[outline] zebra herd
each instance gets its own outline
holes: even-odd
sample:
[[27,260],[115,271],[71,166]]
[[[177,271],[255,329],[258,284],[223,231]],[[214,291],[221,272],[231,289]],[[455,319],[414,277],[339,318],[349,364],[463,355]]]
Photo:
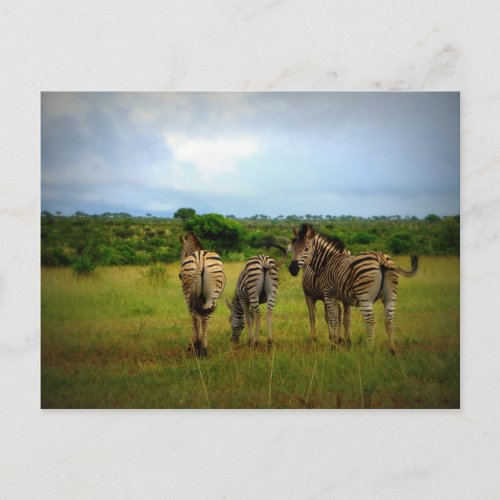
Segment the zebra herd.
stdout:
[[[350,330],[351,306],[359,307],[363,316],[370,348],[374,346],[374,322],[373,303],[380,298],[383,302],[385,314],[385,328],[389,338],[390,350],[395,355],[395,346],[393,337],[395,304],[397,296],[398,275],[413,277],[418,270],[418,256],[411,256],[411,270],[400,269],[387,254],[380,252],[365,252],[353,256],[344,246],[341,240],[321,235],[310,224],[303,224],[299,230],[293,227],[293,237],[288,249],[277,246],[283,253],[283,258],[279,263],[265,254],[251,257],[240,274],[232,301],[225,301],[230,310],[231,340],[237,343],[246,321],[250,345],[257,343],[260,327],[259,304],[267,303],[268,342],[272,344],[272,312],[275,304],[278,287],[278,272],[286,257],[287,251],[292,252],[292,261],[289,267],[290,275],[295,276],[303,269],[302,285],[309,314],[311,339],[315,340],[315,303],[321,299],[325,306],[325,317],[332,346],[341,345],[350,345]],[[221,258],[217,253],[204,250],[195,234],[191,232],[180,239],[182,245],[180,278],[186,303],[192,317],[193,329],[192,341],[189,348],[198,356],[207,356],[207,327],[217,301],[224,289],[226,281]],[[342,335],[340,327],[342,323],[344,331]]]

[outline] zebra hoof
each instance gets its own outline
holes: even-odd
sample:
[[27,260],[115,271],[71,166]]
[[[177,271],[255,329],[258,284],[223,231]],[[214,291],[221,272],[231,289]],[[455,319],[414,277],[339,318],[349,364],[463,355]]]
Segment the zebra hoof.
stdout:
[[271,346],[273,345],[273,341],[272,339],[268,339],[267,342],[268,345]]
[[230,342],[235,343],[233,344],[238,344],[240,339],[237,337],[235,337],[231,336],[230,338]]
[[191,353],[197,353],[197,342],[194,342],[189,344],[186,350],[186,352]]
[[207,348],[203,347],[201,347],[199,352],[199,356],[204,358],[208,356],[208,352]]
[[194,342],[188,346],[187,351],[188,352],[195,352],[193,353],[197,356],[200,356],[202,348],[202,346],[201,341],[196,341]]
[[346,344],[345,344],[348,349],[350,349],[352,346],[351,339],[347,339],[346,342]]

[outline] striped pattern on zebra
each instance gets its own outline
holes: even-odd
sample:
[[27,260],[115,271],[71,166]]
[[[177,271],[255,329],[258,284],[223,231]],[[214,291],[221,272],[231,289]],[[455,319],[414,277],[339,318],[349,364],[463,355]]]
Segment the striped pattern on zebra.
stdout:
[[275,305],[278,286],[278,271],[286,257],[286,249],[278,247],[284,254],[282,261],[278,264],[270,257],[266,255],[259,255],[251,257],[247,262],[238,279],[234,296],[231,303],[226,298],[226,303],[231,312],[229,320],[231,324],[232,332],[231,338],[232,342],[238,342],[246,320],[248,330],[248,337],[250,345],[255,345],[258,341],[260,330],[260,316],[259,305],[267,302],[267,312],[266,316],[268,331],[268,343],[272,344],[273,339],[272,322],[272,313]]
[[395,354],[394,333],[394,314],[397,295],[398,275],[409,277],[416,275],[418,267],[418,256],[411,256],[412,269],[407,271],[397,266],[387,254],[380,252],[365,252],[355,256],[345,255],[343,243],[339,239],[326,237],[317,233],[312,226],[304,223],[299,231],[293,230],[295,236],[292,240],[292,262],[289,267],[290,273],[295,277],[303,265],[309,265],[317,278],[324,297],[328,320],[329,333],[332,344],[345,342],[340,333],[337,306],[338,300],[349,306],[355,306],[360,308],[364,319],[370,348],[374,346],[374,324],[373,303],[381,297],[385,311],[385,326],[389,339],[391,352]]
[[181,257],[181,269],[179,275],[185,300],[192,317],[193,330],[192,341],[189,350],[193,350],[197,356],[206,356],[208,344],[208,325],[211,315],[216,308],[217,300],[224,289],[226,280],[221,259],[217,253],[204,250],[199,240],[195,234],[191,232],[184,237],[179,237],[182,244]]
[[[315,319],[316,313],[316,302],[319,300],[324,303],[324,295],[322,291],[318,280],[310,266],[305,265],[303,270],[302,285],[305,301],[308,309],[310,328],[310,337],[312,341],[317,341]],[[337,312],[339,325],[343,322],[344,328],[344,332],[347,345],[350,345],[350,329],[351,313],[350,306],[343,303],[344,313],[342,313],[341,301],[337,301]],[[324,304],[325,321],[328,326],[328,319],[326,305]],[[350,255],[350,251],[346,251],[346,255]]]

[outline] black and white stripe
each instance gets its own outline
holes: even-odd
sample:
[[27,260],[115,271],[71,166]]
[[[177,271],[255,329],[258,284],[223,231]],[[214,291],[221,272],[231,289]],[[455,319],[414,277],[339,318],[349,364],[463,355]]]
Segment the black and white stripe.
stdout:
[[210,318],[216,307],[217,300],[224,289],[226,280],[221,259],[218,254],[203,249],[198,239],[194,233],[188,233],[183,239],[181,236],[182,248],[181,255],[182,261],[179,275],[185,300],[192,317],[193,329],[192,344],[190,348],[194,350],[195,354],[203,356],[207,355],[208,340],[207,331]]
[[[319,282],[310,266],[306,265],[303,270],[302,285],[305,300],[308,310],[310,329],[310,334],[311,340],[316,341],[316,326],[315,322],[316,310],[316,303],[318,300],[323,302],[326,323],[328,326],[328,319],[326,306],[324,302],[324,295],[321,289]],[[344,310],[342,315],[342,310],[341,301],[337,301],[337,311],[339,324],[343,322],[346,342],[350,346],[350,329],[351,311],[349,305],[343,304]],[[350,251],[346,254],[350,255]]]
[[[238,342],[246,320],[248,331],[248,337],[251,345],[257,343],[260,330],[260,316],[259,305],[267,302],[267,310],[268,342],[272,343],[273,338],[272,323],[272,313],[275,305],[278,286],[278,273],[279,265],[271,257],[264,255],[258,255],[250,258],[246,264],[238,279],[235,293],[232,302],[225,300],[231,312],[230,321],[232,329],[231,341]],[[286,250],[281,248],[283,252],[286,256]]]
[[367,252],[354,256],[345,254],[343,243],[337,239],[333,239],[320,235],[309,224],[303,224],[299,232],[294,229],[295,237],[292,241],[292,262],[289,268],[291,274],[296,276],[300,268],[309,265],[318,280],[320,290],[323,294],[327,313],[330,339],[334,342],[342,343],[345,339],[340,335],[337,301],[341,301],[344,305],[360,307],[366,326],[369,345],[373,348],[374,324],[373,303],[381,297],[385,310],[385,326],[389,339],[391,351],[395,352],[393,333],[395,304],[397,296],[398,274],[410,277],[416,274],[418,266],[418,256],[412,256],[412,269],[408,271],[399,268],[389,256],[380,252]]

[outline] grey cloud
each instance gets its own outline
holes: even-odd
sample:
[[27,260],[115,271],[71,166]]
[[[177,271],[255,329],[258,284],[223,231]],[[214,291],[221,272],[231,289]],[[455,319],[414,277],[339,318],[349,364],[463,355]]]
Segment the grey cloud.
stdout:
[[[384,199],[388,212],[394,213],[397,206],[432,211],[439,213],[457,213],[459,208],[459,94],[454,93],[293,93],[51,93],[42,95],[42,208],[52,210],[106,211],[110,206],[138,213],[151,201],[169,200],[180,205],[194,206],[197,210],[250,215],[262,211],[260,206],[279,214],[311,212],[316,200],[330,196],[354,201],[349,213],[384,213]],[[192,137],[214,137],[218,135],[249,134],[258,136],[264,145],[264,150],[253,163],[247,160],[239,169],[237,177],[226,176],[224,180],[229,190],[234,186],[235,195],[218,196],[216,192],[196,193],[188,189],[175,189],[173,175],[175,163],[163,136],[168,131]],[[423,209],[421,200],[426,197],[427,207]],[[161,167],[162,176],[155,173]]]

